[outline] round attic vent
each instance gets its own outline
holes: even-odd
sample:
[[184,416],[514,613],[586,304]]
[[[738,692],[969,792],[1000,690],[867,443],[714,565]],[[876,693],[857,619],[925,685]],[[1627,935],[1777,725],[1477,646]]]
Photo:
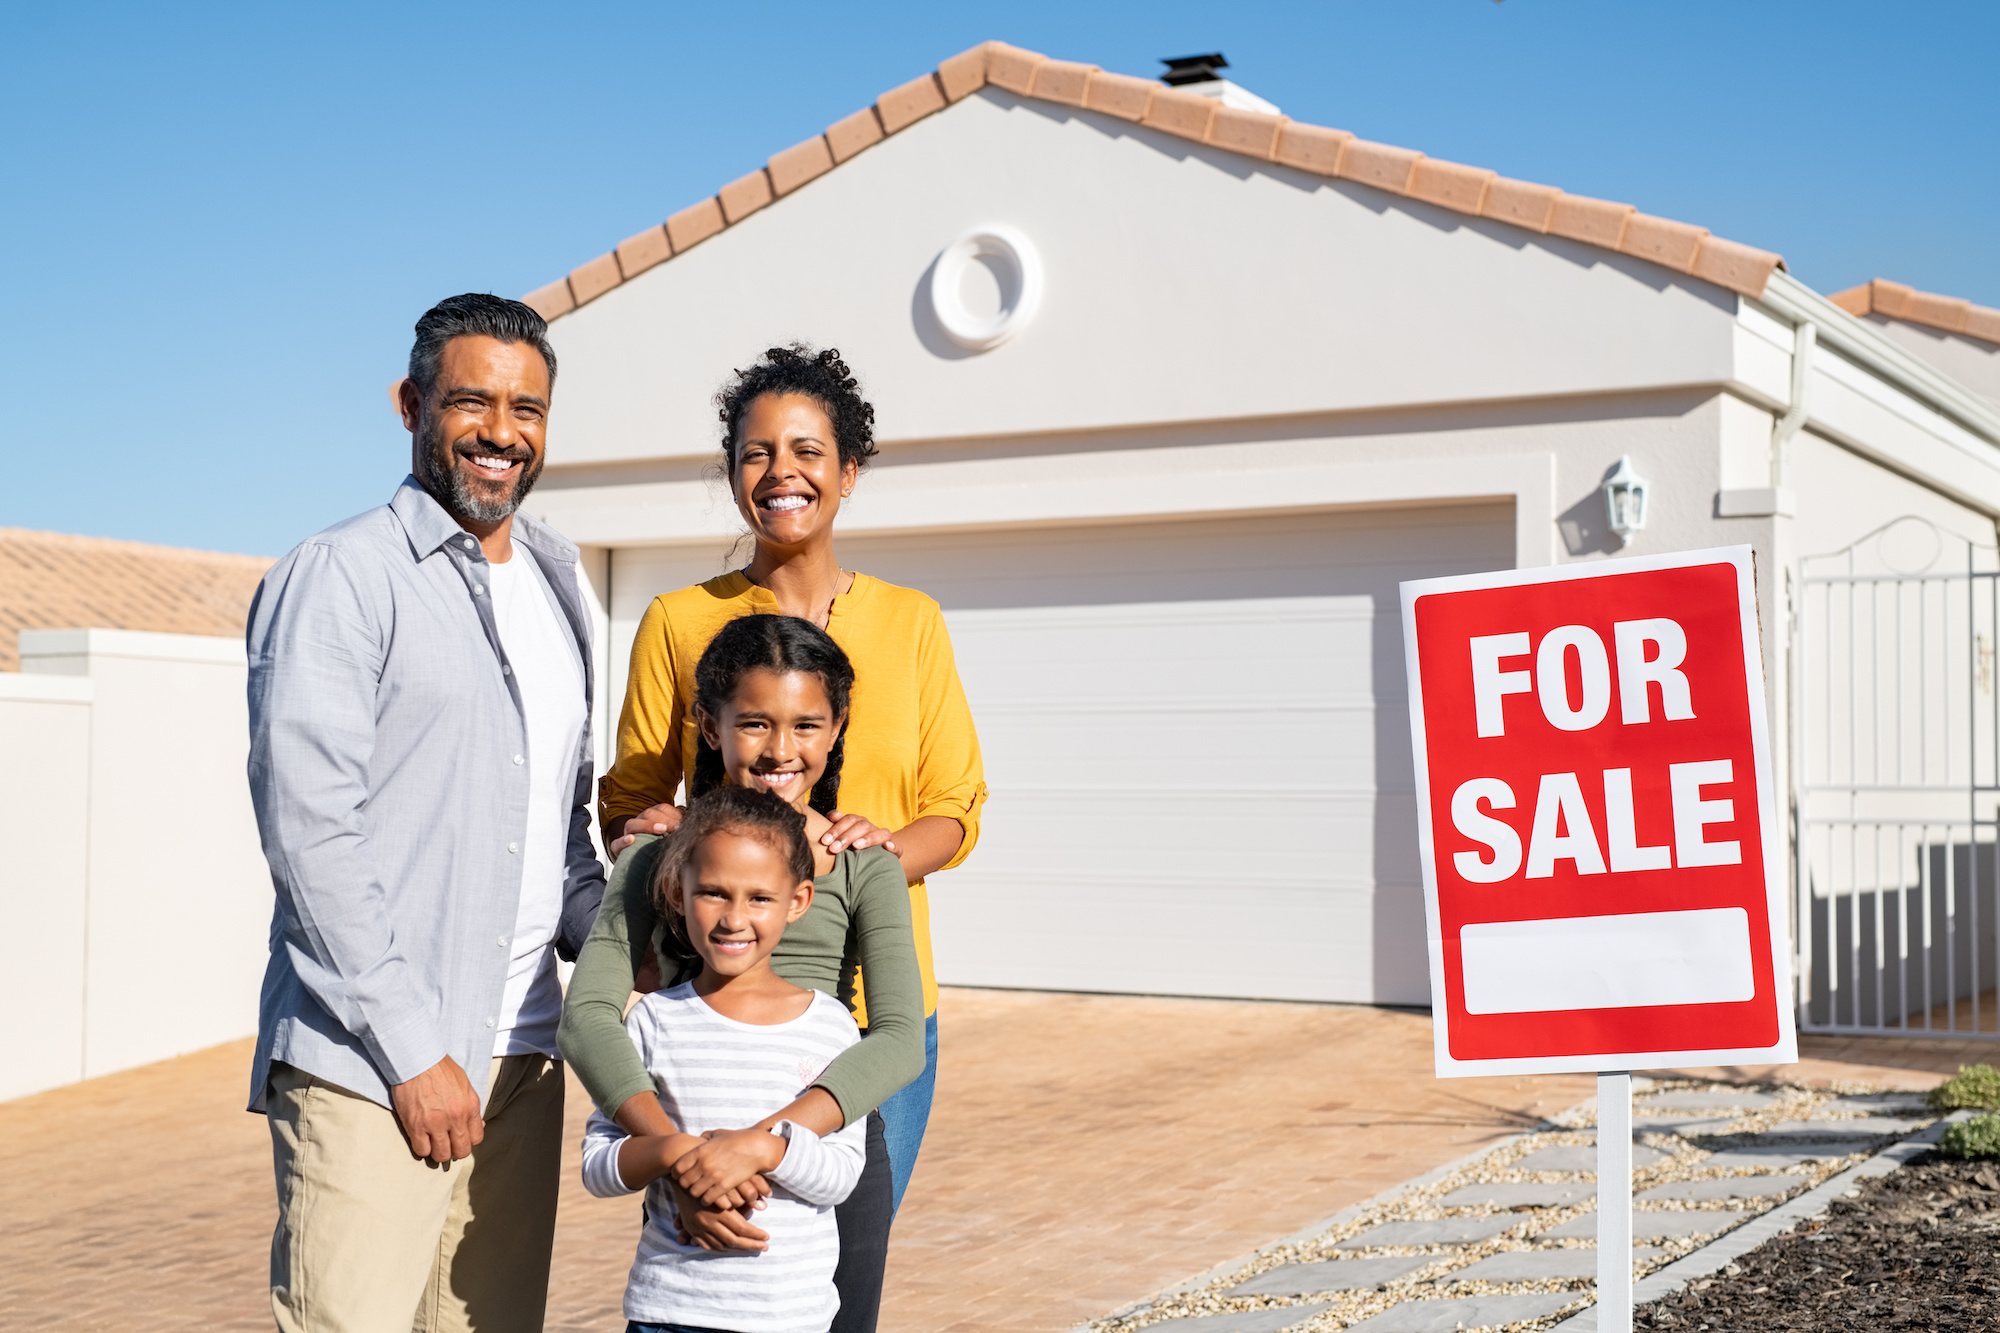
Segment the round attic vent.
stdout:
[[942,330],[956,344],[975,353],[990,350],[1019,333],[1032,320],[1042,294],[1043,273],[1038,254],[1026,236],[1014,228],[997,224],[971,227],[943,249],[931,270],[930,305]]

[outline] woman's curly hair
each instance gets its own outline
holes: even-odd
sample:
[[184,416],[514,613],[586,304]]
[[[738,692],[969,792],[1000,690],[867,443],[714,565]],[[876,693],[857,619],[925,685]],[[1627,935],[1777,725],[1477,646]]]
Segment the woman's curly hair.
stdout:
[[836,348],[815,349],[801,342],[769,349],[748,369],[738,368],[715,398],[724,430],[722,442],[725,469],[733,474],[741,419],[753,402],[767,394],[800,394],[811,398],[823,408],[832,424],[840,463],[864,468],[877,452],[874,437],[875,408],[862,397],[858,382]]

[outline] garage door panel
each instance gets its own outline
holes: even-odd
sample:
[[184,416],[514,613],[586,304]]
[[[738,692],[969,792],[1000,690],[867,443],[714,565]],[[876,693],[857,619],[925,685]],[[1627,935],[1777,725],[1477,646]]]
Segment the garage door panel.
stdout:
[[[1024,710],[980,709],[977,716],[989,787],[996,793],[1047,782],[1052,765],[1060,769],[1066,785],[1110,787],[1161,782],[1225,791],[1246,784],[1269,785],[1290,773],[1321,786],[1330,767],[1346,772],[1375,746],[1375,721],[1366,706],[1279,714],[1250,708],[1177,711],[1171,707],[1123,710],[1079,705],[1051,716],[1033,716]],[[1355,782],[1358,790],[1373,790],[1374,783]]]
[[1343,795],[1188,791],[1170,796],[1107,795],[1083,789],[1042,791],[1030,790],[993,798],[983,819],[977,865],[1016,874],[1075,873],[1126,876],[1140,863],[1156,878],[1202,875],[1220,891],[1246,887],[1276,878],[1299,884],[1369,884],[1375,881],[1376,802],[1365,792]]
[[1232,901],[1203,885],[1051,875],[1030,878],[967,868],[932,895],[932,918],[938,969],[959,984],[1373,1003],[1371,888],[1264,887],[1251,899]]

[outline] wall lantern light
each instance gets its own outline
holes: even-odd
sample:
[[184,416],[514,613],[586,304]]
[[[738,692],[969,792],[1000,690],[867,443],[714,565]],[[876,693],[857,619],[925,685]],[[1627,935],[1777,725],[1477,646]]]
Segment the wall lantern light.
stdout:
[[1608,527],[1619,536],[1621,547],[1629,545],[1635,534],[1645,527],[1649,483],[1634,471],[1629,456],[1624,456],[1602,486],[1606,502]]

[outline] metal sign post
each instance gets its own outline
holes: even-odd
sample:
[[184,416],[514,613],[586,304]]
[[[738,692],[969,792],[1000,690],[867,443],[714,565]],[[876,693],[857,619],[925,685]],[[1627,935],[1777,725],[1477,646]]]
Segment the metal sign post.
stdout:
[[1632,1172],[1631,1073],[1599,1073],[1597,1080],[1597,1328],[1600,1333],[1633,1333]]

